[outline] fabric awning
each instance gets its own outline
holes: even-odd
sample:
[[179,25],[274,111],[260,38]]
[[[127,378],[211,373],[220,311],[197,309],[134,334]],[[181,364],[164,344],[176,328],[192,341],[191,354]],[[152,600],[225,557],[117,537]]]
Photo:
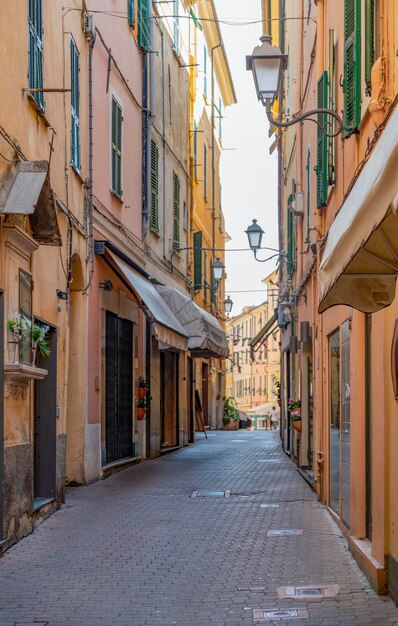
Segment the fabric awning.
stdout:
[[262,340],[267,338],[273,331],[275,326],[277,325],[278,317],[277,311],[270,318],[263,328],[259,332],[255,337],[251,340],[250,345],[255,353],[261,346],[255,350],[254,349],[257,344]]
[[140,274],[114,253],[110,250],[106,248],[105,257],[129,286],[138,299],[143,305],[145,313],[149,318],[152,323],[152,333],[159,342],[159,348],[166,350],[187,351],[188,347],[188,338],[184,329],[174,314],[160,296],[150,281],[144,276]]
[[393,111],[368,160],[337,215],[330,228],[319,272],[319,313],[334,305],[345,304],[367,313],[375,312],[391,304],[395,296],[395,288],[398,269],[398,125],[398,106]]
[[61,245],[61,241],[53,195],[49,181],[48,161],[21,161],[9,169],[4,178],[0,190],[0,214],[28,215],[34,239],[39,243],[45,245]]
[[213,358],[227,357],[229,353],[227,341],[225,332],[216,318],[200,307],[189,297],[173,288],[157,285],[156,289],[164,301],[177,317],[189,338],[188,343],[188,347],[193,357],[208,358]]

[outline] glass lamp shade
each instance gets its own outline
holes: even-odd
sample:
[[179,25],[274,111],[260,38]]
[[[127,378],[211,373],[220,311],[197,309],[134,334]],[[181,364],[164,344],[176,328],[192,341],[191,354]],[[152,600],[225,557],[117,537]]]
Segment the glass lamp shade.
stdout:
[[224,302],[224,309],[226,314],[227,314],[231,313],[233,305],[233,302],[229,295]]
[[284,316],[287,322],[289,322],[291,321],[292,313],[292,303],[288,302],[284,302],[281,306]]
[[261,246],[262,239],[264,232],[259,224],[257,224],[257,220],[253,219],[251,225],[247,228],[246,233],[247,234],[250,248],[254,251],[258,250]]
[[247,69],[252,71],[258,99],[265,103],[267,100],[272,102],[275,98],[277,94],[282,71],[285,67],[286,57],[277,46],[272,45],[270,35],[263,35],[261,39],[262,44],[254,48],[252,55],[247,57]]
[[214,281],[218,283],[221,281],[223,274],[224,270],[224,266],[222,262],[218,259],[217,260],[212,262],[211,266],[213,274]]

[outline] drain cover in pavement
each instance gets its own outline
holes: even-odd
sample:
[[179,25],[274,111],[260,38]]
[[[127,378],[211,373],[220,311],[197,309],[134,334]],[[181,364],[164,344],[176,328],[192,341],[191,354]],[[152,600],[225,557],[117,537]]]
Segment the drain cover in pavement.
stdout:
[[279,508],[279,504],[271,503],[267,503],[266,504],[262,504],[261,503],[260,508]]
[[293,536],[299,536],[303,535],[303,530],[301,529],[279,529],[275,530],[270,530],[267,532],[267,536],[270,537]]
[[229,497],[230,495],[230,491],[194,491],[191,497],[203,497],[220,498]]
[[334,598],[339,592],[339,585],[321,585],[317,586],[295,586],[278,587],[278,596],[281,598],[312,599],[327,598]]
[[309,615],[307,609],[275,609],[271,610],[253,610],[253,619],[257,621],[262,621],[281,620],[295,618],[308,619]]

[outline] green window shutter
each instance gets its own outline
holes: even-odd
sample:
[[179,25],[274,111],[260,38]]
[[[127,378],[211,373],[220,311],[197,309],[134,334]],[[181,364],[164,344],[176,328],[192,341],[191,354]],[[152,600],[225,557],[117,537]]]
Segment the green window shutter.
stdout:
[[293,214],[292,207],[293,197],[291,193],[288,198],[287,224],[288,228],[287,237],[288,241],[287,242],[287,270],[289,275],[293,275],[293,266],[294,268],[293,261]]
[[310,243],[310,239],[311,217],[310,213],[311,207],[311,151],[308,147],[306,171],[307,169],[307,232],[306,239],[305,243]]
[[150,49],[150,21],[151,15],[150,4],[150,0],[138,0],[138,43],[141,48],[147,51],[151,50]]
[[112,118],[111,139],[112,143],[111,158],[112,182],[112,191],[121,198],[122,194],[122,124],[123,120],[121,107],[114,97],[112,97]]
[[375,4],[375,0],[365,0],[365,77],[368,96],[371,92],[371,70],[376,59],[376,36],[375,27],[376,29],[375,12],[376,8]]
[[194,284],[193,286],[194,290],[199,290],[202,286],[202,232],[201,231],[193,233],[194,270]]
[[[28,7],[28,25],[29,33],[28,56],[28,77],[29,87],[37,89],[43,89],[44,85],[43,72],[43,33],[42,0],[29,0]],[[44,92],[33,92],[31,95],[41,110],[44,111],[45,107]]]
[[345,0],[344,39],[344,116],[344,136],[348,137],[353,133],[358,132],[358,128],[360,123],[361,109],[361,4],[361,0]]
[[134,0],[127,0],[128,4],[128,22],[130,27],[134,27],[135,21],[135,8],[134,4],[135,4]]
[[159,228],[158,215],[158,174],[159,152],[156,142],[152,140],[151,143],[151,174],[150,183],[151,187],[150,200],[150,226],[152,230],[158,232]]
[[179,39],[180,35],[179,12],[179,0],[174,0],[173,5],[173,43],[172,47],[177,56],[179,53]]
[[[334,29],[329,29],[329,63],[328,86],[328,108],[335,111],[335,90],[336,78],[335,33]],[[335,181],[335,138],[331,137],[327,138],[328,145],[327,152],[327,171],[328,185],[333,185]]]
[[204,144],[203,165],[203,194],[206,199],[207,197],[207,148],[206,144]]
[[195,120],[194,123],[194,176],[197,181],[198,175],[198,133],[197,124]]
[[70,44],[71,83],[71,164],[76,170],[80,171],[81,164],[80,161],[80,92],[79,75],[80,69],[79,58],[79,54],[75,43],[73,37],[71,37]]
[[178,175],[173,171],[173,248],[177,250],[180,246],[180,181]]
[[[326,206],[328,186],[328,139],[319,126],[318,125],[317,136],[317,165],[316,169],[317,179],[317,206],[322,207]],[[317,101],[318,108],[328,108],[328,74],[325,70],[318,82]],[[318,122],[322,127],[327,128],[328,119],[326,114],[318,114]]]

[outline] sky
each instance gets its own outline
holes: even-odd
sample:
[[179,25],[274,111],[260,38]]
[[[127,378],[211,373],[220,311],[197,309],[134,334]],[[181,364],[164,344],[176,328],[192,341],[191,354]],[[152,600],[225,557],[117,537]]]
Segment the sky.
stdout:
[[[221,171],[223,195],[222,199],[227,231],[232,239],[227,245],[227,250],[233,248],[248,248],[247,252],[229,252],[226,256],[226,267],[227,277],[226,292],[234,302],[232,316],[239,314],[244,306],[259,304],[266,299],[266,292],[261,280],[275,269],[275,262],[258,263],[249,248],[245,231],[255,218],[265,232],[262,245],[273,248],[278,248],[277,221],[277,151],[269,156],[269,147],[273,140],[268,137],[268,123],[263,105],[258,102],[251,72],[246,71],[246,54],[251,54],[254,47],[259,44],[262,28],[261,22],[256,24],[233,26],[220,24],[237,96],[238,103],[225,109],[223,124],[223,149]],[[261,0],[215,0],[216,7],[219,19],[231,18],[235,21],[252,20],[261,20]],[[257,255],[264,259],[271,254],[264,250]],[[234,293],[250,290],[258,290],[264,288],[262,292]]]

